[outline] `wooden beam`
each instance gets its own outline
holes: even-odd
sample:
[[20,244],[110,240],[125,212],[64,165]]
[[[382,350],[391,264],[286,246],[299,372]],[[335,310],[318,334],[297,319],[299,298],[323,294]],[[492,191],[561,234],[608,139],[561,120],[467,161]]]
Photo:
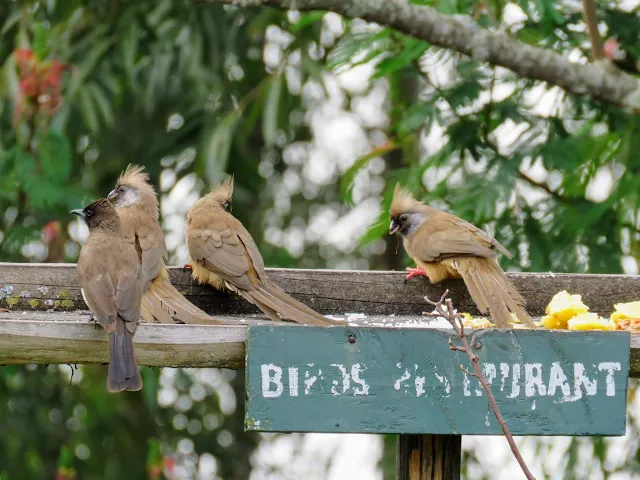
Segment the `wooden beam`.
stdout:
[[[74,363],[107,363],[107,337],[105,332],[94,324],[89,323],[89,312],[0,312],[0,364],[21,363],[59,364]],[[230,325],[213,326],[140,324],[134,338],[138,361],[141,365],[175,367],[198,367],[243,368],[245,363],[244,344],[246,337],[246,324],[267,323],[275,326],[286,323],[270,322],[256,316],[223,316],[223,320]],[[364,318],[350,318],[348,324],[410,328],[425,328],[428,318],[420,316],[393,316],[368,315]],[[640,335],[631,335],[630,377],[640,377]]]
[[[59,312],[55,311],[0,311],[0,364],[13,364],[36,363],[44,364],[89,363],[107,363],[107,335],[100,326],[90,322],[90,311]],[[226,315],[220,317],[227,325],[220,326],[140,324],[134,337],[138,363],[146,366],[243,368],[245,363],[246,326],[250,324],[291,325],[291,322],[272,322],[257,316]],[[351,319],[348,323],[358,323],[364,325],[391,325],[406,322],[410,325],[427,324],[428,318],[403,316],[391,318],[383,316],[368,316],[364,318]]]
[[[36,316],[34,320],[15,320],[15,314],[0,313],[0,364],[65,364],[106,363],[108,359],[107,335],[101,326],[89,323],[89,314],[82,315],[59,313],[26,314],[21,316]],[[138,364],[150,366],[214,367],[238,369],[244,366],[244,344],[246,329],[243,325],[216,326],[213,331],[208,326],[141,324],[135,334],[134,340]],[[56,314],[60,319],[50,320]],[[12,315],[13,319],[6,319],[7,315]]]
[[[89,315],[81,312],[87,308],[82,299],[76,277],[75,264],[28,264],[0,263],[0,307],[15,313],[0,313],[0,347],[0,363],[8,361],[10,350],[25,362],[60,363],[106,362],[105,352],[92,343],[106,338],[102,332],[87,324]],[[455,305],[462,311],[477,313],[462,281],[450,281],[434,286],[422,277],[404,283],[404,272],[274,269],[267,269],[269,276],[289,293],[322,313],[343,316],[347,313],[365,313],[367,319],[351,321],[368,325],[425,322],[419,315],[427,309],[423,297],[438,298],[445,288],[450,288]],[[139,359],[143,365],[169,366],[240,366],[244,364],[244,324],[257,320],[249,315],[260,313],[253,306],[238,297],[195,284],[188,273],[177,267],[170,267],[172,283],[192,302],[210,313],[221,316],[235,315],[235,325],[215,327],[143,325],[136,335],[136,344],[140,344]],[[540,316],[553,295],[563,289],[580,294],[592,311],[609,316],[615,303],[637,300],[640,289],[640,276],[612,275],[584,275],[540,273],[512,273],[508,274],[527,299],[529,312],[534,316]],[[630,362],[632,376],[640,376],[640,340],[633,335]],[[19,355],[18,342],[32,353]],[[28,319],[31,323],[11,323]],[[50,324],[62,320],[67,323]]]
[[461,436],[457,435],[399,435],[397,440],[396,475],[396,480],[459,480],[461,468]]
[[[267,269],[268,275],[289,293],[324,314],[342,314],[346,312],[359,312],[371,315],[420,315],[425,308],[424,295],[437,299],[447,287],[454,303],[463,312],[478,313],[463,283],[457,280],[444,282],[439,285],[431,285],[425,278],[416,278],[404,283],[404,272],[277,269]],[[48,310],[69,311],[86,309],[77,282],[74,264],[22,264],[0,263],[0,307],[16,310]],[[553,295],[562,290],[580,294],[591,311],[610,316],[615,303],[638,300],[640,289],[640,276],[614,275],[584,275],[541,273],[508,273],[526,299],[531,316],[541,316]],[[209,287],[197,285],[191,279],[190,274],[179,267],[169,267],[172,282],[193,303],[209,313],[221,315],[259,313],[255,307],[238,297],[217,291]]]

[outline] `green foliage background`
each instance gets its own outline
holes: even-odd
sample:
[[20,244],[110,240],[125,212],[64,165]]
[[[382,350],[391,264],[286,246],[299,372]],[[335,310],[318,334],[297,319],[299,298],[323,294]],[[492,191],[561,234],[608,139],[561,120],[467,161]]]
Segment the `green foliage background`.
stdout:
[[[395,253],[395,243],[386,237],[388,206],[395,181],[404,182],[417,196],[493,231],[515,258],[502,261],[505,268],[539,271],[614,273],[637,270],[640,163],[640,126],[637,117],[611,106],[580,98],[434,47],[386,28],[340,19],[322,12],[305,13],[228,7],[167,0],[112,1],[50,0],[0,3],[0,171],[0,261],[42,261],[47,254],[40,243],[42,226],[51,219],[62,223],[65,261],[76,261],[79,245],[67,211],[106,194],[129,161],[145,165],[157,185],[168,171],[176,183],[194,174],[196,190],[217,181],[225,171],[236,176],[235,212],[254,235],[268,266],[402,268],[409,260]],[[163,458],[175,458],[179,467],[193,468],[204,451],[215,457],[220,478],[247,478],[258,437],[242,432],[242,373],[144,370],[145,389],[141,393],[105,396],[102,367],[82,367],[69,386],[69,367],[0,367],[0,479],[53,478],[56,472],[86,478],[153,478]],[[384,125],[361,123],[367,142],[347,165],[336,165],[328,180],[318,184],[304,172],[316,142],[309,114],[330,96],[329,88],[344,71],[363,65],[374,65],[368,85],[362,92],[344,90],[343,111],[350,111],[378,87],[386,92]],[[584,58],[588,50],[579,9],[573,4],[545,0],[519,1],[418,1],[450,14],[471,14],[487,28],[509,29],[521,41]],[[42,58],[57,59],[73,66],[65,78],[62,109],[52,118],[13,122],[20,86],[13,51],[29,47]],[[304,232],[320,208],[328,208],[338,219],[369,199],[381,202],[379,217],[351,246],[340,248],[307,234],[300,250],[266,237],[263,231]],[[577,439],[568,443],[563,471],[546,472],[547,478],[579,478],[584,473],[605,478],[617,471],[637,471],[637,427],[631,422],[629,447],[621,467],[606,462],[609,441],[588,438],[595,461],[581,466]],[[640,57],[639,14],[611,2],[598,7],[607,29]],[[466,478],[493,478],[471,448],[465,451]],[[381,466],[386,478],[393,478],[393,437],[388,437]],[[520,8],[525,17],[520,24],[506,25],[504,11]],[[292,174],[304,184],[282,199],[282,186]],[[305,151],[301,163],[287,155],[293,145]],[[540,456],[551,444],[529,438]],[[221,409],[221,395],[235,400],[234,408]],[[610,179],[606,192],[598,192],[596,178]],[[319,100],[306,87],[319,87]]]

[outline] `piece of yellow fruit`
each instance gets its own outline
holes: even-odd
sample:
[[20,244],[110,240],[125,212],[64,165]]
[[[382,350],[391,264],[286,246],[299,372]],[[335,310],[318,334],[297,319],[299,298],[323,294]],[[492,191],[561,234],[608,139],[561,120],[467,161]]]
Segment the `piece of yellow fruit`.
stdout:
[[542,317],[541,322],[543,326],[549,329],[568,329],[567,320],[562,320],[553,315],[549,315]]
[[480,329],[481,328],[494,328],[495,326],[492,322],[487,319],[483,317],[479,318],[476,318],[472,323],[471,327]]
[[614,323],[608,319],[602,318],[596,313],[582,313],[568,320],[568,330],[614,330]]
[[588,312],[588,307],[581,301],[581,295],[570,295],[565,289],[555,295],[546,308],[546,313],[555,317],[560,322],[566,322],[571,318],[579,314]]
[[471,328],[475,329],[484,328],[491,328],[495,326],[487,318],[483,317],[474,318],[470,314],[466,313],[462,313],[461,315],[463,318],[463,324],[465,328]]
[[611,317],[612,320],[615,321],[626,319],[636,319],[640,318],[640,301],[634,301],[636,302],[620,303],[614,305],[615,310]]

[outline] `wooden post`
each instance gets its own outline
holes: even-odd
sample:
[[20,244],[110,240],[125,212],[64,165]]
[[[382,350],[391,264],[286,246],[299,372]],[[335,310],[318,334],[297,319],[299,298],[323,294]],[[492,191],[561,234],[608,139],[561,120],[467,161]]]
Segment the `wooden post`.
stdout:
[[398,435],[396,461],[396,480],[459,480],[461,469],[461,435]]

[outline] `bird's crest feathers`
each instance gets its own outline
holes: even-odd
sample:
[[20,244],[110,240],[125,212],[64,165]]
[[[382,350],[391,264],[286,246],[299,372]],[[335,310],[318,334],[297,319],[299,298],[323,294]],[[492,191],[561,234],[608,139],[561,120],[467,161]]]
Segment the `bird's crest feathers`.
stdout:
[[222,205],[226,202],[232,203],[234,183],[234,178],[232,175],[228,175],[219,183],[213,186],[208,196],[208,197],[213,199],[218,204]]
[[232,198],[234,185],[234,179],[233,175],[227,175],[222,181],[217,184],[213,186],[210,193],[218,195],[223,196],[229,200]]
[[147,172],[144,171],[146,167],[132,164],[129,164],[125,171],[120,175],[117,182],[117,186],[124,185],[132,187],[142,191],[152,191],[155,195],[155,191],[153,187],[150,183],[150,178]]
[[415,211],[424,205],[424,204],[416,200],[408,190],[401,187],[399,183],[395,187],[393,198],[390,209],[390,216],[395,217],[404,213]]

